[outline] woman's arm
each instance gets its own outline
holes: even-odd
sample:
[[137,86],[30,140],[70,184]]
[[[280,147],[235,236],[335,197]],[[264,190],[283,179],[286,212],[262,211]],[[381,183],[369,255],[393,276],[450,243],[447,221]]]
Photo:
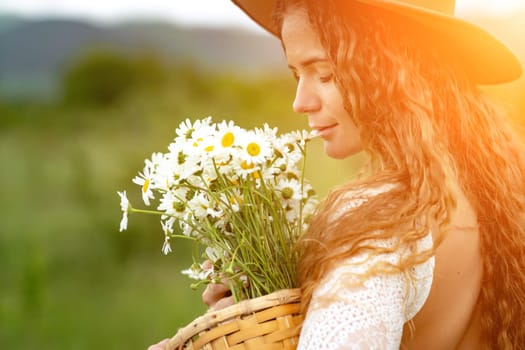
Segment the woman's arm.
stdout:
[[[348,259],[327,275],[313,294],[300,336],[298,350],[335,350],[358,349],[399,349],[405,322],[411,319],[422,307],[428,296],[432,282],[434,263],[433,257],[412,270],[412,280],[404,273],[389,274],[378,273],[369,277],[359,284],[356,276],[366,273],[371,264],[383,259],[392,264],[398,260],[398,253],[392,253],[368,259],[362,256]],[[363,265],[355,263],[367,260]],[[431,240],[430,236],[425,240]]]

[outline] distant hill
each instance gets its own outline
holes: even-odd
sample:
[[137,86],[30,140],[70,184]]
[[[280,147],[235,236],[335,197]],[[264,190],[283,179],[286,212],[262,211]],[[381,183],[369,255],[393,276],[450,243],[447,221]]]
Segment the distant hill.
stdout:
[[[256,70],[284,70],[286,66],[279,42],[268,35],[262,35],[236,29],[215,29],[179,27],[173,24],[154,22],[126,22],[111,26],[101,26],[86,22],[64,19],[51,19],[31,20],[3,15],[0,19],[0,98],[23,96],[48,96],[54,94],[59,73],[79,56],[88,50],[99,48],[114,50],[130,55],[154,52],[167,62],[188,61],[204,69],[221,70],[225,69],[252,72]],[[525,12],[515,14],[510,18],[471,18],[472,21],[488,29],[501,38],[525,61]]]
[[97,49],[107,49],[124,53],[128,55],[138,55],[142,53],[154,53],[167,62],[188,61],[205,69],[226,69],[244,71],[251,71],[263,69],[284,70],[286,66],[280,45],[277,40],[272,37],[235,29],[182,28],[171,24],[152,22],[128,22],[112,26],[99,26],[91,23],[73,20],[61,19],[27,20],[4,16],[0,18],[0,96],[16,96],[22,94],[34,94],[46,90],[50,95],[61,71],[77,57],[90,50]]
[[4,15],[0,14],[0,33],[1,33],[12,28],[17,25],[21,24],[23,21],[22,19],[16,16],[6,15]]

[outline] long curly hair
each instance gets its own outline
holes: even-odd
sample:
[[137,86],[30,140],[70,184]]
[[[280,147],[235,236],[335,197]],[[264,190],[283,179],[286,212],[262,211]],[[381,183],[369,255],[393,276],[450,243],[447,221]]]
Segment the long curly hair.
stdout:
[[[385,10],[376,9],[353,1],[282,0],[278,2],[275,13],[277,24],[282,23],[282,17],[289,6],[299,6],[304,8],[327,53],[335,75],[335,81],[344,98],[345,107],[360,130],[362,144],[369,160],[358,179],[333,190],[322,203],[306,234],[299,243],[301,256],[297,277],[303,291],[303,308],[307,307],[313,293],[319,282],[336,263],[364,251],[373,255],[389,253],[403,246],[412,246],[432,229],[437,238],[434,249],[445,236],[456,204],[459,191],[463,191],[477,213],[483,268],[482,286],[478,301],[481,311],[482,342],[487,349],[517,349],[525,343],[525,149],[522,142],[512,131],[505,119],[467,76],[437,41],[431,48],[426,37],[418,37],[418,26],[405,18],[401,24],[396,16]],[[383,264],[375,266],[371,272],[397,273],[428,259],[435,252],[425,251],[403,257],[398,265]],[[342,211],[360,190],[392,183],[397,184],[392,190],[369,198],[363,205]],[[391,248],[375,247],[372,240],[396,237],[398,244]]]

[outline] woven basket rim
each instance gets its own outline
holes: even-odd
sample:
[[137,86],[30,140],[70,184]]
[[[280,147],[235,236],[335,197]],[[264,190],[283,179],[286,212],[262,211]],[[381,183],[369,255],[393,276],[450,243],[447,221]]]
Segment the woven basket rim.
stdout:
[[225,321],[237,316],[247,315],[252,313],[272,307],[299,301],[301,297],[301,292],[300,288],[292,288],[290,289],[283,289],[264,296],[242,301],[238,303],[219,310],[207,312],[207,313],[194,319],[191,323],[184,327],[179,329],[175,335],[169,340],[166,346],[166,350],[172,350],[180,348],[188,340],[194,336],[205,330],[213,327]]

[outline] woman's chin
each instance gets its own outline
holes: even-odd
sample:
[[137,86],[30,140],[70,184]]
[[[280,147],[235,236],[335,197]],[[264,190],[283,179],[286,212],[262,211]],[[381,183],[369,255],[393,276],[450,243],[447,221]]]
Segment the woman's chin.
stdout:
[[341,160],[357,154],[360,150],[359,148],[341,147],[333,147],[330,143],[325,141],[325,145],[324,149],[327,156],[334,159]]

